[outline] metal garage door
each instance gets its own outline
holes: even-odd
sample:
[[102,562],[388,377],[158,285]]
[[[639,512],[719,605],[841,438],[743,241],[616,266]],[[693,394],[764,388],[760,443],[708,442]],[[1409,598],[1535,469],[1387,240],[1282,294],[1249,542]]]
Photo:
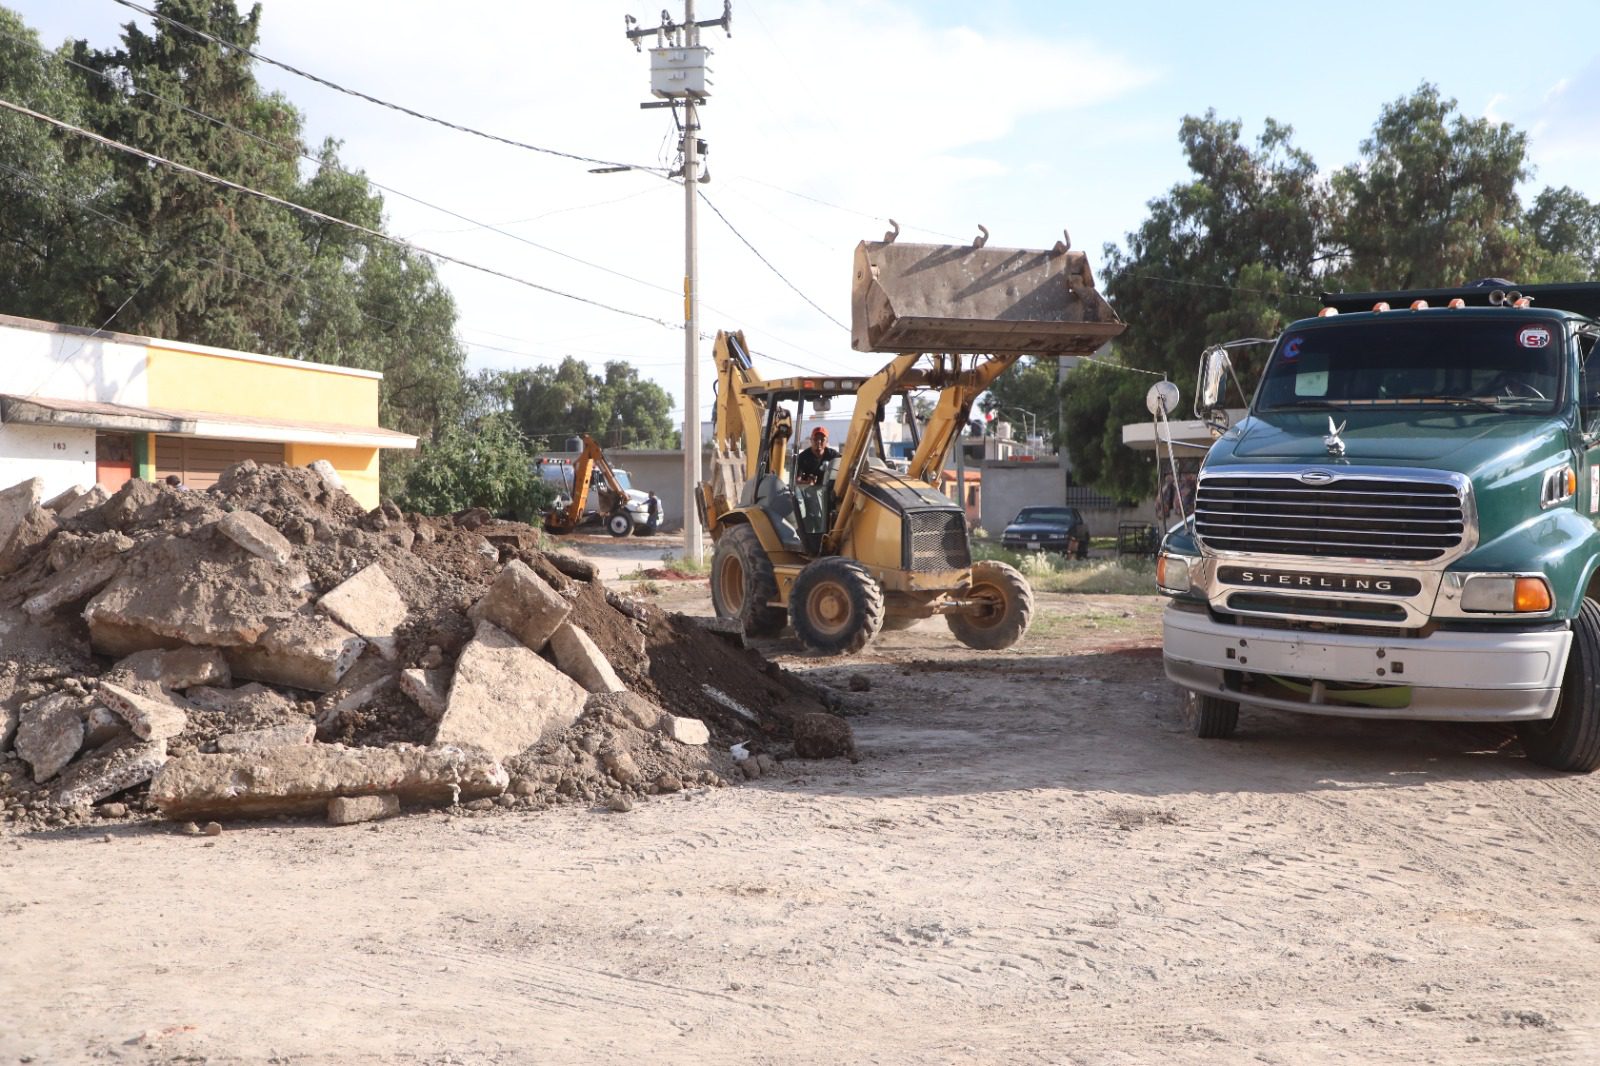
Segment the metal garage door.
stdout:
[[284,445],[280,443],[267,443],[173,436],[157,436],[154,461],[158,481],[175,473],[187,487],[197,490],[208,488],[215,483],[223,470],[234,464],[248,459],[265,464],[279,464],[285,461]]

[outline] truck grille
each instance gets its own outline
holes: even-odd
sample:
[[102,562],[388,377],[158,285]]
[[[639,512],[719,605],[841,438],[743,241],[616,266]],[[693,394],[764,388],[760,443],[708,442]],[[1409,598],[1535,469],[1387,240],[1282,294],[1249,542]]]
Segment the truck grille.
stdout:
[[1199,481],[1195,505],[1196,532],[1205,545],[1216,551],[1319,557],[1346,557],[1406,561],[1434,561],[1460,545],[1465,535],[1465,511],[1458,487],[1447,482],[1341,477],[1321,485],[1307,485],[1292,477],[1206,476]]
[[905,517],[905,568],[912,572],[932,572],[968,568],[972,563],[966,533],[961,512],[953,510],[932,510],[907,513]]

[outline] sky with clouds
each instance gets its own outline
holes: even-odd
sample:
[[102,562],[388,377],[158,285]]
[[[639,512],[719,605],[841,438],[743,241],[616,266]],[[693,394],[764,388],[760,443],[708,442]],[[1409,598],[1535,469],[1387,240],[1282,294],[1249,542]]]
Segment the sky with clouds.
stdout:
[[[734,0],[733,35],[705,30],[712,54],[712,99],[701,112],[712,180],[700,189],[783,279],[703,204],[700,210],[702,329],[742,328],[775,377],[795,364],[820,371],[872,373],[883,358],[850,351],[847,324],[852,247],[900,222],[905,240],[968,242],[984,224],[995,246],[1049,247],[1065,228],[1092,259],[1144,219],[1145,204],[1186,175],[1176,135],[1181,117],[1214,108],[1256,135],[1267,115],[1294,126],[1296,142],[1329,171],[1354,160],[1382,105],[1431,80],[1467,114],[1507,121],[1528,132],[1535,174],[1526,192],[1563,184],[1600,200],[1600,7],[1589,0],[1504,10],[1396,1],[1326,5],[1056,2],[923,0]],[[647,166],[674,164],[676,136],[669,112],[639,108],[649,97],[649,61],[623,39],[625,13],[654,26],[661,12],[638,1],[265,0],[259,52],[352,88],[466,125],[567,152]],[[642,171],[592,175],[588,165],[480,140],[343,95],[266,65],[257,76],[305,113],[309,141],[338,137],[345,164],[394,189],[512,233],[495,233],[392,194],[386,198],[389,230],[425,247],[672,325],[682,323],[683,189]],[[461,336],[473,367],[522,368],[576,356],[592,362],[628,359],[682,400],[683,332],[447,264],[440,271],[459,302]],[[135,13],[109,0],[6,0],[51,46],[73,37],[107,48]],[[699,19],[720,16],[721,0],[698,0]],[[710,409],[710,374],[702,372],[701,412]]]

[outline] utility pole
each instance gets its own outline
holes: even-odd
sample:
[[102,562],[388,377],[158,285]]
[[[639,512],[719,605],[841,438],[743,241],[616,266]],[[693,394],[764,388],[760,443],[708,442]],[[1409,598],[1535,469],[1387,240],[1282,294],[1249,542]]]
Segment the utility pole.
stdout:
[[681,100],[685,112],[681,126],[683,166],[681,172],[685,193],[685,265],[684,276],[685,354],[683,438],[684,457],[684,549],[686,558],[697,563],[704,557],[704,544],[699,509],[699,488],[702,477],[702,443],[699,410],[699,311],[697,219],[697,185],[710,177],[702,171],[699,108],[709,96],[708,59],[711,50],[700,45],[700,28],[719,25],[731,37],[731,0],[725,0],[721,18],[696,22],[693,0],[684,0],[684,22],[673,24],[663,10],[661,26],[641,29],[632,16],[625,16],[626,36],[641,51],[641,39],[654,34],[658,45],[651,49],[652,92],[659,100],[641,104],[642,108],[673,107]]

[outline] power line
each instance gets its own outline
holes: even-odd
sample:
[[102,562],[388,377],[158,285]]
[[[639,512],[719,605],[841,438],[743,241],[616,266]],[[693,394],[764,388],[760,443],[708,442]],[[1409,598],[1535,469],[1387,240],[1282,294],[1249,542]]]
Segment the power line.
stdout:
[[[144,235],[136,226],[90,205],[54,192],[40,177],[0,161],[0,169],[34,185],[33,195],[67,204],[135,236]],[[194,254],[197,260],[235,276],[263,285],[268,284],[267,280],[235,266],[200,254]],[[352,308],[353,313],[362,320],[406,334],[418,335],[421,329],[414,325],[405,325],[373,315],[358,308]],[[560,357],[495,346],[458,338],[464,347],[486,349],[543,361]],[[458,323],[457,328],[530,344],[541,343],[530,339],[499,334]],[[632,357],[624,353],[594,352],[581,349],[568,349],[564,354],[575,352],[605,356],[631,361]],[[104,331],[134,297],[129,297],[96,331]],[[299,275],[286,271],[275,272],[276,277],[292,281],[299,280]],[[305,297],[314,307],[320,308],[326,305],[308,292]],[[153,279],[158,271],[153,273],[133,292],[135,297]]]
[[742,234],[712,201],[702,191],[699,196],[737,238],[776,276],[809,305],[840,328],[849,332],[849,328],[831,315],[802,291],[781,272]]
[[540,291],[625,316],[652,322],[668,329],[681,329],[681,326],[641,312],[636,312],[536,283],[512,274],[420,246],[336,217],[142,150],[0,98],[0,107],[39,120],[98,143],[236,191],[251,195],[321,221],[340,226],[416,253],[504,279]]
[[[129,85],[132,91],[177,108],[188,114],[250,139],[286,156],[300,158],[348,177],[358,178],[375,188],[468,223],[470,228],[486,230],[579,264],[675,296],[676,290],[613,269],[581,258],[488,223],[473,219],[459,212],[357,174],[321,158],[277,142],[172,99],[135,85]],[[40,48],[41,54],[63,62],[118,87],[124,88],[113,76],[64,56],[59,56]],[[649,189],[631,195],[641,195]]]
[[198,29],[129,0],[113,0],[119,4],[185,31],[198,38],[235,51],[331,89],[424,121],[499,143],[561,158],[605,166],[621,166],[648,171],[664,171],[665,168],[639,166],[566,152],[532,144],[490,133],[424,113],[339,84],[284,62],[269,57],[203,30]]

